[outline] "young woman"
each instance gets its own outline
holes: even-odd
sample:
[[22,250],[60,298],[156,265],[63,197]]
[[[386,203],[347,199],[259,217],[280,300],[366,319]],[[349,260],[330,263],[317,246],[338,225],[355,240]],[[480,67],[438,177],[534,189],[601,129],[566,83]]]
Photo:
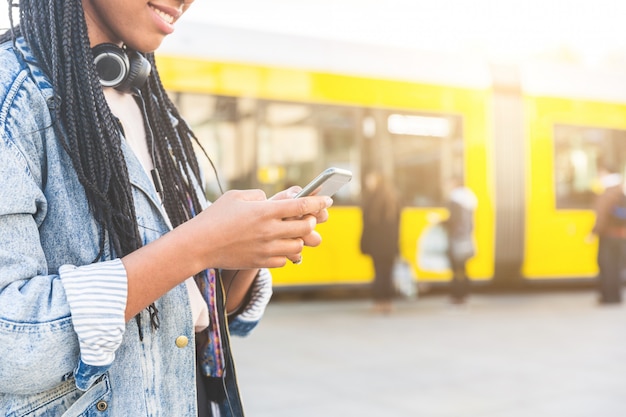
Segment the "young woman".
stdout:
[[19,23],[0,38],[0,358],[0,414],[8,416],[243,416],[228,341],[229,333],[245,335],[256,325],[271,295],[271,279],[266,269],[300,261],[302,246],[317,246],[322,240],[315,230],[316,223],[326,221],[331,199],[323,197],[290,198],[298,189],[286,190],[268,200],[261,190],[229,191],[211,205],[204,200],[199,169],[192,148],[193,134],[166,95],[154,64],[153,52],[193,1],[173,0],[19,0]]

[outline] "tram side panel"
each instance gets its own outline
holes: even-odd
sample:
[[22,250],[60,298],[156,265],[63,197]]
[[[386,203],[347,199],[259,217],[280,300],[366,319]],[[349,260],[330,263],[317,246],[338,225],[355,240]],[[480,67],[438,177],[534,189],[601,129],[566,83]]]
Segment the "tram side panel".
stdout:
[[565,280],[594,279],[597,273],[597,240],[588,238],[595,220],[592,204],[595,193],[600,191],[597,183],[598,165],[603,158],[609,158],[622,172],[626,166],[626,105],[585,99],[541,96],[527,96],[525,105],[528,116],[528,180],[526,257],[523,268],[524,276],[530,280]]
[[[441,262],[441,253],[429,253],[424,239],[435,226],[433,219],[443,220],[446,216],[440,191],[446,178],[454,173],[461,174],[480,199],[476,216],[477,255],[468,265],[470,277],[475,280],[488,280],[493,276],[494,255],[493,141],[490,124],[490,90],[483,88],[473,88],[314,72],[309,70],[279,69],[264,66],[161,57],[161,73],[165,83],[183,103],[186,96],[210,96],[210,99],[191,100],[182,114],[194,114],[192,126],[203,135],[200,140],[216,159],[219,171],[226,174],[226,186],[265,188],[269,192],[292,183],[304,183],[327,163],[339,163],[355,172],[354,185],[360,183],[363,131],[366,114],[373,111],[379,114],[378,132],[388,128],[392,117],[406,118],[411,123],[419,121],[417,131],[387,132],[388,150],[380,153],[384,164],[390,164],[401,194],[407,197],[401,224],[401,255],[412,264],[418,280],[444,282],[450,280],[450,272]],[[374,276],[371,260],[359,252],[359,242],[362,225],[357,188],[356,198],[339,201],[331,210],[331,222],[318,226],[324,240],[319,248],[305,248],[303,264],[274,270],[274,278],[277,288],[348,284],[368,284]],[[446,133],[434,134],[425,130],[448,123],[453,127]],[[337,143],[352,144],[345,149],[328,157],[328,152]],[[178,68],[182,71],[168,71],[169,66]],[[292,156],[284,154],[287,147]],[[437,158],[435,164],[427,158]]]

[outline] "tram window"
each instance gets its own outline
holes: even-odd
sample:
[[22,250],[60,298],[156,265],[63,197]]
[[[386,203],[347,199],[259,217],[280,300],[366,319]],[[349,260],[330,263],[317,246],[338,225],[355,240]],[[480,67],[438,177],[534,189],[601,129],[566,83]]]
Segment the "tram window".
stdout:
[[[359,166],[359,151],[356,138],[359,110],[351,107],[260,100],[255,98],[234,97],[176,92],[169,92],[174,102],[216,167],[223,189],[240,188],[262,188],[268,196],[294,185],[304,185],[326,168],[335,166],[351,170],[357,174],[355,167]],[[209,199],[213,200],[219,196],[220,190],[211,164],[203,155],[203,151],[199,147],[196,151],[205,177],[205,190]],[[335,196],[335,204],[354,204],[359,194],[359,181],[353,180],[348,186],[341,189]]]
[[[318,171],[333,166],[355,171],[354,167],[358,166],[357,145],[356,133],[358,128],[358,113],[356,109],[333,106],[316,106],[316,121],[321,137],[322,151],[320,155],[322,164],[317,167]],[[354,204],[359,194],[359,181],[353,180],[337,192],[334,197],[334,204]]]
[[259,115],[257,137],[258,150],[257,157],[257,178],[261,187],[267,194],[271,195],[292,185],[306,183],[307,179],[315,169],[313,165],[319,151],[319,142],[313,121],[313,111],[312,106],[307,104],[266,102],[259,105]]
[[[223,116],[219,109],[223,100],[219,97],[204,94],[184,93],[173,93],[172,97],[181,114],[194,132],[203,147],[216,165],[220,167],[221,144],[232,139],[235,134],[233,123]],[[219,194],[219,187],[210,162],[205,158],[200,149],[196,149],[198,160],[205,177],[205,192],[210,199],[215,199]]]
[[626,131],[621,130],[590,127],[563,125],[555,125],[554,132],[554,145],[555,149],[554,172],[556,203],[557,209],[587,209],[591,207],[597,182],[599,163],[601,158],[623,172],[626,165]]
[[461,118],[457,116],[447,116],[391,114],[387,119],[395,170],[395,180],[402,196],[404,205],[421,207],[438,206],[443,204],[443,182],[445,178],[463,175],[463,147]]
[[[171,92],[171,96],[181,114],[194,132],[204,150],[200,149],[194,142],[195,149],[204,177],[205,193],[210,200],[215,200],[221,193],[220,188],[211,161],[217,170],[223,190],[235,188],[251,188],[253,185],[250,180],[253,171],[254,161],[251,157],[255,151],[252,140],[246,132],[250,130],[248,126],[253,122],[254,101],[235,97],[176,92]],[[204,151],[210,156],[211,162],[204,156]]]
[[[328,106],[298,103],[264,102],[259,107],[257,169],[257,175],[261,188],[269,195],[293,185],[304,185],[326,168],[333,166],[352,169],[350,158],[355,148],[355,134],[356,118],[354,110],[337,106]],[[350,185],[341,189],[335,196],[335,204],[346,204],[353,201]]]

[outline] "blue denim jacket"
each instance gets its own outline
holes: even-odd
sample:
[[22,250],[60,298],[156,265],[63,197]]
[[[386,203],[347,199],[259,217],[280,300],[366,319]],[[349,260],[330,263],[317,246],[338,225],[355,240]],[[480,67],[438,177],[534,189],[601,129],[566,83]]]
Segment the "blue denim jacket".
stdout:
[[[144,338],[140,341],[136,320],[127,322],[122,343],[111,366],[90,370],[89,380],[76,375],[80,352],[77,336],[73,328],[70,310],[58,272],[61,265],[86,265],[96,258],[99,246],[97,226],[89,211],[86,197],[70,161],[55,135],[52,108],[55,104],[51,83],[38,67],[24,42],[20,38],[17,53],[11,41],[0,46],[0,416],[134,416],[196,416],[195,353],[195,335],[185,284],[179,285],[155,302],[160,314],[160,328],[152,332],[147,315],[142,320]],[[123,149],[127,161],[141,234],[146,244],[169,230],[151,181],[130,149]],[[230,403],[235,415],[241,414],[233,368],[227,370]],[[256,325],[256,321],[234,318],[229,324],[231,334],[244,335]],[[110,259],[113,255],[105,253],[103,259]]]

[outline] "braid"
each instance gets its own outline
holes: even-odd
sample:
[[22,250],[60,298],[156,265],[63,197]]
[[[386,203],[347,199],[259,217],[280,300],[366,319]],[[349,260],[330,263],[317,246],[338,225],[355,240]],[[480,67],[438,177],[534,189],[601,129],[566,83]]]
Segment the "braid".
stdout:
[[55,92],[55,116],[59,122],[54,126],[61,143],[71,159],[79,180],[84,187],[90,208],[103,233],[100,237],[100,249],[97,261],[105,251],[105,241],[109,244],[111,251],[121,257],[138,248],[141,244],[134,208],[127,168],[121,150],[120,135],[115,120],[106,103],[94,65],[85,64],[93,61],[81,0],[50,0],[46,2],[35,0],[20,0],[21,30],[43,70],[51,79]]
[[[146,108],[153,132],[153,138],[156,142],[154,149],[156,153],[154,162],[161,174],[163,184],[164,206],[174,227],[181,224],[202,210],[202,205],[196,191],[201,177],[200,171],[191,140],[194,136],[189,127],[184,121],[167,95],[159,77],[153,54],[148,54],[147,58],[151,63],[153,69],[150,77],[142,93],[146,99]],[[176,120],[176,124],[172,123],[172,117]],[[152,148],[152,143],[147,145]]]
[[[11,31],[11,36],[22,34],[31,48],[41,68],[51,79],[55,93],[55,130],[60,142],[71,159],[78,178],[84,188],[90,209],[100,229],[99,253],[94,262],[101,259],[107,247],[117,256],[123,256],[142,246],[126,161],[122,151],[119,127],[106,101],[93,61],[81,0],[20,0],[20,26]],[[180,225],[203,209],[197,190],[200,179],[200,171],[191,140],[197,140],[168,97],[157,73],[153,54],[147,54],[154,70],[141,91],[145,99],[147,116],[155,143],[155,165],[162,174],[165,210],[174,226]],[[148,307],[153,327],[158,327],[157,309],[153,304]],[[10,38],[8,33],[0,38]],[[178,122],[172,124],[172,117]]]

